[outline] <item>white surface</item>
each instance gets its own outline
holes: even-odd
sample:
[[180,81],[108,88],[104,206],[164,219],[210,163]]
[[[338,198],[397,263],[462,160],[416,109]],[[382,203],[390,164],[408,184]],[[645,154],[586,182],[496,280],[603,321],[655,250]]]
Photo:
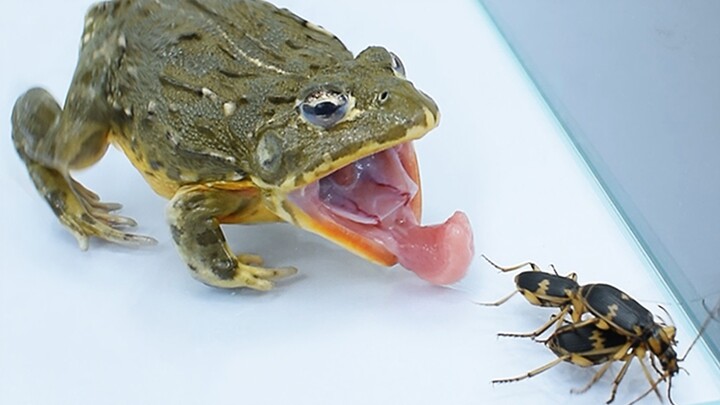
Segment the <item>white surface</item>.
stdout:
[[[617,364],[589,393],[577,397],[568,391],[585,383],[594,371],[563,364],[529,381],[492,387],[490,379],[520,374],[555,358],[549,350],[528,340],[495,338],[497,331],[528,331],[542,323],[551,312],[533,307],[518,296],[500,308],[479,307],[471,301],[493,301],[513,289],[512,275],[499,274],[477,256],[466,279],[451,288],[433,287],[398,267],[390,270],[371,265],[319,238],[286,225],[259,227],[226,226],[228,240],[239,249],[261,253],[273,265],[297,265],[302,274],[268,293],[215,291],[193,280],[177,255],[163,217],[165,201],[153,194],[130,164],[113,149],[98,166],[81,174],[81,180],[107,200],[125,203],[123,213],[139,220],[138,231],[159,238],[159,246],[145,249],[128,249],[94,241],[88,253],[79,251],[73,238],[63,230],[34,189],[11,145],[9,117],[15,98],[32,85],[42,85],[62,100],[72,75],[87,1],[40,1],[30,2],[4,1],[0,15],[0,97],[0,183],[5,196],[0,202],[2,267],[0,271],[0,404],[235,404],[239,403],[298,404],[365,404],[388,403],[437,404],[605,402]],[[467,212],[474,226],[477,250],[506,265],[529,259],[544,265],[553,262],[561,273],[577,271],[581,283],[604,281],[617,285],[657,312],[656,303],[664,303],[678,323],[681,354],[693,334],[676,305],[661,288],[649,266],[477,4],[471,0],[431,1],[285,1],[281,3],[338,35],[355,53],[372,44],[382,44],[403,57],[410,78],[437,101],[443,112],[442,126],[416,144],[423,173],[425,222],[441,222],[457,208]],[[680,374],[672,383],[677,404],[698,403],[720,399],[718,371],[706,361],[707,353],[699,346],[683,364],[693,375]],[[628,403],[648,387],[636,364],[620,386],[617,403]],[[642,403],[657,403],[651,396]]]

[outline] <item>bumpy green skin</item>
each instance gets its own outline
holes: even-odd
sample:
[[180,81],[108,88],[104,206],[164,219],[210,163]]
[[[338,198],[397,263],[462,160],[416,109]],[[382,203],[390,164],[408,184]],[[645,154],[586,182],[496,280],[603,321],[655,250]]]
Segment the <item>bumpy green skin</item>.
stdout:
[[[105,203],[70,177],[70,170],[90,166],[101,158],[110,142],[118,144],[157,192],[171,199],[168,216],[179,251],[199,279],[213,286],[271,288],[268,280],[294,273],[292,268],[264,269],[258,256],[234,255],[226,246],[218,223],[277,220],[278,202],[290,190],[304,185],[344,163],[419,135],[417,129],[434,127],[439,113],[435,104],[392,68],[392,55],[383,48],[369,47],[355,58],[335,36],[286,11],[260,1],[220,0],[120,0],[95,4],[87,14],[78,65],[63,108],[43,89],[31,89],[17,100],[12,117],[14,143],[39,191],[85,249],[90,236],[127,244],[151,243],[154,239],[126,233],[117,228],[134,225],[131,219],[111,214],[120,205]],[[346,120],[328,129],[317,127],[302,118],[296,106],[306,95],[321,86],[331,86],[352,96],[354,104]],[[386,91],[387,99],[378,96]]]

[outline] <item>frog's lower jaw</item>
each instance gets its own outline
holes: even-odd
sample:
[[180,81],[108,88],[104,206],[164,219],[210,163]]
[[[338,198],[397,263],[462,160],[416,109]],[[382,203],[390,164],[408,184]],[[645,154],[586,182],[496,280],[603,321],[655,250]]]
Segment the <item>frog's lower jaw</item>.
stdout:
[[456,213],[442,225],[419,226],[421,195],[415,153],[411,143],[405,143],[359,160],[299,190],[293,191],[288,195],[290,220],[305,229],[321,235],[374,262],[388,266],[399,263],[419,276],[435,284],[450,284],[462,278],[466,272],[473,255],[473,244],[472,233],[468,219],[463,213]]

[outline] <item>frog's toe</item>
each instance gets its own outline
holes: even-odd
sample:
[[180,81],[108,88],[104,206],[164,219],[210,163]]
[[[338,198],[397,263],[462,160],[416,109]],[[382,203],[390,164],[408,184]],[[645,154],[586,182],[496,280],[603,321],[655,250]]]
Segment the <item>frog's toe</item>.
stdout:
[[83,222],[83,229],[86,234],[111,242],[129,246],[134,246],[153,245],[158,243],[153,237],[123,232],[116,227],[136,226],[136,222],[130,218],[102,213],[93,213],[93,217],[87,216],[82,218]]
[[273,281],[293,275],[297,273],[297,269],[293,267],[267,268],[251,266],[240,264],[240,268],[236,278],[243,283],[246,287],[262,291],[267,291],[273,288]]
[[118,210],[123,206],[117,203],[105,203],[98,200],[91,201],[83,198],[81,198],[82,202],[87,213],[96,220],[112,228],[120,228],[133,227],[137,226],[137,222],[132,218],[110,213]]
[[87,201],[87,204],[92,208],[98,210],[107,212],[111,212],[119,210],[123,207],[122,204],[113,202],[90,201]]
[[98,194],[85,187],[83,184],[72,178],[70,180],[70,184],[73,190],[82,198],[86,201],[91,202],[99,202],[100,198]]
[[238,254],[237,257],[238,261],[247,265],[252,266],[262,266],[264,262],[264,260],[261,255],[249,254]]
[[137,226],[137,222],[132,218],[116,215],[110,214],[106,212],[98,211],[100,212],[93,212],[93,216],[108,225],[114,228],[133,227]]
[[85,234],[80,231],[69,226],[68,227],[68,228],[71,233],[75,238],[78,244],[79,248],[83,251],[87,251],[89,247],[89,237]]
[[112,227],[99,218],[93,217],[88,214],[84,214],[79,218],[71,219],[66,217],[63,221],[77,240],[79,245],[82,250],[87,250],[89,237],[92,236],[111,242],[128,246],[140,246],[157,244],[157,242],[154,238],[147,236],[128,233],[123,232]]
[[138,246],[146,246],[158,244],[157,240],[149,236],[122,232],[110,227],[103,225],[98,227],[99,232],[92,235],[104,240],[122,245],[135,247]]
[[102,203],[97,195],[75,181],[71,180],[72,187],[68,191],[67,184],[63,190],[62,184],[56,186],[58,190],[52,194],[49,200],[60,220],[71,232],[76,238],[81,249],[86,250],[89,245],[88,241],[89,237],[96,237],[111,242],[131,246],[150,245],[158,242],[151,237],[123,232],[119,228],[135,226],[136,222],[130,218],[109,213],[116,209],[119,204],[109,203]]
[[293,275],[297,273],[297,269],[293,267],[264,268],[262,267],[249,266],[249,273],[251,273],[253,277],[258,278],[269,280],[276,280],[288,277]]
[[123,207],[122,204],[111,202],[102,202],[98,194],[87,188],[76,180],[71,179],[71,186],[74,191],[88,208],[101,211],[110,212],[119,210]]
[[109,228],[113,231],[113,235],[109,237],[101,237],[104,239],[116,243],[123,245],[130,246],[146,246],[155,245],[159,242],[154,238],[149,236],[136,234],[126,233],[118,231],[112,228]]

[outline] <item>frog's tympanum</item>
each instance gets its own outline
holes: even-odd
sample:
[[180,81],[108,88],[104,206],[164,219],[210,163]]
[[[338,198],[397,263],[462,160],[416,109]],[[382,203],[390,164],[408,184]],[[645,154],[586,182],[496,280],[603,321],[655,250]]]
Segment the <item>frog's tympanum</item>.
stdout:
[[170,200],[166,214],[175,244],[194,276],[208,285],[227,288],[246,287],[263,290],[271,288],[273,280],[296,273],[293,267],[264,268],[260,256],[232,253],[219,224],[285,221],[321,235],[374,262],[388,266],[399,263],[434,284],[448,284],[463,277],[473,255],[472,236],[467,217],[459,211],[442,225],[419,226],[421,199],[418,167],[412,143],[437,125],[439,117],[437,105],[405,78],[404,68],[397,56],[380,47],[369,47],[354,57],[335,36],[283,9],[258,0],[114,0],[93,5],[86,16],[79,61],[63,108],[44,89],[31,89],[17,100],[12,117],[14,143],[35,185],[59,219],[86,250],[90,236],[130,246],[154,243],[152,238],[123,232],[122,228],[135,225],[132,219],[112,214],[121,205],[101,202],[98,196],[73,179],[69,172],[90,166],[100,159],[110,143],[120,147],[156,192]]

